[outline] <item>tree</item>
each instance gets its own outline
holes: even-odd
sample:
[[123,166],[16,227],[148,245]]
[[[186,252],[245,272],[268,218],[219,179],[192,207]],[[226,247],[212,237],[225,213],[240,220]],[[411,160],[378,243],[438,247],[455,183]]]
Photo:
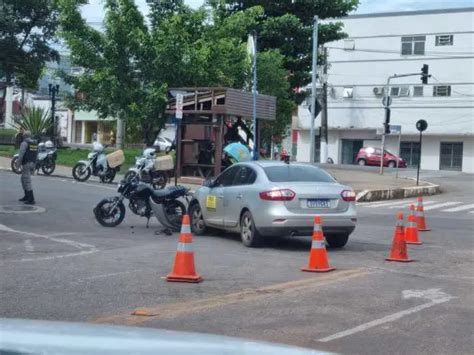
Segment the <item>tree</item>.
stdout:
[[[50,46],[55,40],[55,34],[58,23],[58,11],[55,0],[0,0],[0,71],[5,78],[7,86],[12,86],[14,77],[21,88],[32,89],[37,88],[37,83],[46,62],[60,60],[57,51]],[[4,101],[6,90],[4,90]]]
[[[211,5],[221,18],[240,12],[258,5],[264,8],[264,13],[259,19],[257,30],[259,37],[259,51],[270,49],[279,49],[284,58],[284,66],[288,72],[288,80],[290,84],[290,90],[297,88],[304,88],[311,80],[311,49],[312,24],[314,15],[318,15],[320,19],[343,17],[357,8],[359,0],[309,0],[279,1],[245,0],[241,1],[227,0],[208,0]],[[343,31],[343,25],[339,21],[319,25],[318,42],[321,45],[328,42],[344,38],[346,35]],[[291,91],[296,101],[299,102],[304,98]]]

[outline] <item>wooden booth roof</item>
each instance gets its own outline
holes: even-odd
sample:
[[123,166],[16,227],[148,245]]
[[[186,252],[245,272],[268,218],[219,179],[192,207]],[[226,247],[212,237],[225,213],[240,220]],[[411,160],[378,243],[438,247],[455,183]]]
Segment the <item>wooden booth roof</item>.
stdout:
[[[183,101],[183,114],[221,114],[241,117],[244,119],[252,119],[253,99],[252,93],[236,89],[220,87],[192,87],[190,88],[170,88],[168,91],[168,101],[166,109],[166,113],[171,114],[175,114],[176,108],[176,95],[181,92],[184,96]],[[263,120],[275,120],[276,116],[276,98],[272,96],[259,94],[257,96],[257,118]]]

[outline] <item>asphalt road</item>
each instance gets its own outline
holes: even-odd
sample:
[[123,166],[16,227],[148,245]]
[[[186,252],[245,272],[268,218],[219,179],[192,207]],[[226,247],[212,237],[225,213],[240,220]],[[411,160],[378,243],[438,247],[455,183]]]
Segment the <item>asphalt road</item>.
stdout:
[[[199,284],[166,283],[163,278],[170,271],[176,248],[177,236],[156,235],[160,225],[154,220],[146,230],[145,220],[132,215],[129,210],[122,226],[111,229],[103,228],[94,221],[91,208],[102,198],[116,194],[112,185],[77,183],[69,179],[34,177],[34,183],[39,213],[13,214],[0,213],[0,317],[7,317],[121,324],[211,333],[278,342],[337,352],[355,354],[395,353],[400,354],[469,354],[474,346],[474,329],[473,206],[474,189],[471,175],[452,173],[433,173],[430,180],[443,183],[444,193],[427,199],[427,222],[432,231],[421,234],[423,245],[409,247],[409,256],[417,262],[395,263],[386,261],[392,240],[396,212],[412,200],[362,204],[358,205],[359,225],[343,250],[329,250],[330,264],[338,270],[325,274],[302,273],[299,269],[306,264],[310,242],[308,238],[286,238],[270,242],[262,249],[245,249],[236,235],[219,233],[194,238],[196,266],[205,281]],[[0,170],[0,208],[17,205],[20,189],[19,176]],[[136,308],[145,308],[149,316],[131,316]],[[445,211],[460,206],[460,211]]]

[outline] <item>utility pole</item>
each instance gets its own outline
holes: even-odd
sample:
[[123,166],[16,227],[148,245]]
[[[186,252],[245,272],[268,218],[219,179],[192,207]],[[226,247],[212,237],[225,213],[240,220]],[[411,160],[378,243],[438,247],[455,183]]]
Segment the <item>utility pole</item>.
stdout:
[[253,98],[253,108],[252,112],[253,130],[253,160],[258,160],[258,138],[259,140],[258,133],[258,127],[256,114],[257,98],[257,34],[255,30],[252,35],[253,39],[253,66],[252,64],[253,70],[253,84],[252,88]]
[[312,63],[312,79],[311,102],[311,107],[310,138],[310,164],[315,162],[314,156],[315,150],[315,130],[316,106],[316,90],[317,68],[317,60],[318,38],[318,17],[314,15],[313,24]]
[[324,58],[324,62],[322,80],[323,84],[322,89],[322,106],[323,104],[321,115],[322,113],[321,120],[321,125],[320,156],[320,163],[324,163],[327,162],[328,156],[328,122],[327,99],[327,48],[325,47],[323,48]]
[[59,91],[59,85],[57,84],[55,85],[49,84],[49,94],[51,97],[51,120],[52,126],[50,131],[52,140],[57,144],[56,138],[57,132],[56,128],[57,124],[55,116],[56,106],[56,97]]

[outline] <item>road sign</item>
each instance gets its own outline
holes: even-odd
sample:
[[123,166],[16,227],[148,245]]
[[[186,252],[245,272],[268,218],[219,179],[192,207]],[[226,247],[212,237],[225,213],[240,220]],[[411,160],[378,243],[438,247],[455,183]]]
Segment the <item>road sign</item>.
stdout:
[[391,105],[392,103],[392,98],[389,96],[385,96],[382,98],[382,102],[385,107],[386,105],[386,107]]
[[401,133],[402,126],[400,125],[390,125],[390,134],[396,134]]
[[424,120],[418,120],[416,124],[416,127],[418,131],[422,132],[426,130],[428,126],[427,122]]
[[181,94],[177,94],[176,97],[176,114],[175,114],[177,119],[182,119],[183,117],[183,95]]

